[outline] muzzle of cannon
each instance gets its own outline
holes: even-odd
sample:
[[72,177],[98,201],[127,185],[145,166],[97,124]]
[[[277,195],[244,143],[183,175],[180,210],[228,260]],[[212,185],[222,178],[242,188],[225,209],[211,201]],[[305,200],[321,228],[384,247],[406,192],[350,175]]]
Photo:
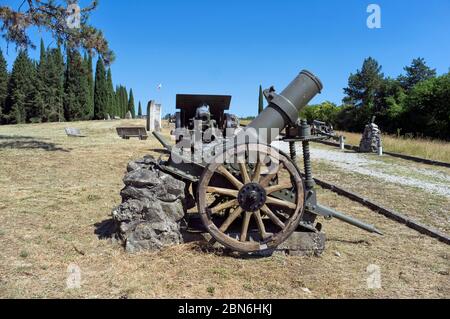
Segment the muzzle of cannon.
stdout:
[[[311,134],[311,128],[306,121],[299,119],[299,113],[323,88],[319,79],[308,71],[302,71],[289,85],[286,89],[278,95],[273,88],[263,91],[269,105],[249,126],[232,136],[225,137],[203,145],[199,156],[192,156],[190,147],[187,156],[176,147],[171,147],[158,132],[154,134],[171,154],[168,160],[160,162],[159,166],[161,170],[186,182],[186,198],[193,199],[187,209],[197,207],[203,230],[209,233],[215,241],[234,251],[250,253],[273,250],[290,238],[294,232],[321,233],[322,225],[317,222],[317,217],[334,218],[372,233],[380,233],[376,228],[319,204],[317,200],[310,156],[309,142],[325,137]],[[216,110],[218,106],[228,107],[232,97],[218,96],[189,96],[178,99],[190,105],[187,109],[180,108],[185,114],[207,100],[212,110]],[[286,132],[282,140],[289,144],[292,152],[288,155],[270,145],[282,135],[282,131]],[[303,172],[298,166],[296,155],[296,143],[303,143]],[[252,152],[257,154],[254,159],[249,160]],[[249,141],[246,137],[254,137],[254,141]],[[212,157],[205,156],[204,153],[212,154]]]
[[286,127],[295,125],[299,118],[300,111],[318,94],[322,91],[323,86],[320,80],[309,71],[303,70],[289,85],[281,94],[277,94],[273,87],[264,91],[264,95],[269,103],[268,107],[247,127],[247,134],[249,131],[256,132],[257,135],[262,131],[267,131],[267,136],[258,136],[258,141],[270,145]]

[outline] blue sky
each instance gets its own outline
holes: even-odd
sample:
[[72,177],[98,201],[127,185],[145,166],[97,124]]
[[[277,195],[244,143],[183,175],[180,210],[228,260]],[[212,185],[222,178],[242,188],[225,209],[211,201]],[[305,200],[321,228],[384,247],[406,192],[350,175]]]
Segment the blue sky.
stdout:
[[[155,99],[163,104],[164,113],[175,112],[175,94],[182,93],[233,94],[232,111],[241,116],[252,115],[257,111],[258,89],[260,83],[265,88],[273,85],[281,91],[304,67],[316,74],[324,84],[324,91],[312,103],[329,100],[339,104],[350,73],[361,67],[362,61],[370,55],[381,63],[385,74],[393,77],[402,73],[403,67],[416,57],[422,57],[441,74],[448,71],[450,66],[450,0],[374,0],[370,1],[354,0],[278,1],[196,0],[186,1],[164,0],[102,0],[91,20],[92,24],[103,30],[117,56],[117,60],[112,66],[114,83],[121,83],[133,88],[136,101],[141,100],[145,106],[148,100]],[[380,4],[382,11],[382,29],[367,29],[366,21],[369,14],[365,10],[370,3]],[[37,45],[41,36],[49,43],[49,37],[34,30],[31,34]],[[16,54],[14,48],[10,46],[7,58],[10,68]],[[2,0],[2,2],[17,8],[18,0]],[[0,46],[6,55],[6,43],[0,38]],[[159,83],[163,84],[162,91],[156,90]],[[37,57],[39,52],[31,52],[32,57]],[[80,1],[81,7],[87,1]]]

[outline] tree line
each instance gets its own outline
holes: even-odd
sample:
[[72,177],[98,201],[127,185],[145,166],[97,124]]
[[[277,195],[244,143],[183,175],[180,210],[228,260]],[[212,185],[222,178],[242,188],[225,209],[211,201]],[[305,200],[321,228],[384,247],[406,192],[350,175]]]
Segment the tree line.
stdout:
[[[60,45],[55,48],[46,48],[43,41],[41,40],[39,61],[32,60],[25,49],[19,51],[9,74],[7,64],[2,52],[0,49],[0,124],[12,124],[96,120],[103,120],[110,116],[124,118],[129,111],[135,118],[135,105],[133,92],[122,85],[114,87],[111,67],[106,67],[103,58],[99,57],[96,63],[95,76],[93,70],[93,59],[91,54],[81,54],[79,49],[66,48],[65,59]],[[142,109],[139,113],[142,115]]]
[[334,125],[337,129],[356,132],[361,132],[366,124],[375,116],[376,122],[384,132],[393,134],[402,135],[422,136],[450,140],[450,72],[438,76],[435,69],[431,69],[423,58],[414,59],[410,65],[404,68],[405,73],[395,78],[385,77],[382,71],[382,66],[374,59],[370,57],[364,61],[361,69],[349,76],[348,85],[344,90],[345,96],[342,105],[338,106],[334,103],[328,102],[311,106],[302,111],[301,116],[311,121],[315,119],[327,122]]

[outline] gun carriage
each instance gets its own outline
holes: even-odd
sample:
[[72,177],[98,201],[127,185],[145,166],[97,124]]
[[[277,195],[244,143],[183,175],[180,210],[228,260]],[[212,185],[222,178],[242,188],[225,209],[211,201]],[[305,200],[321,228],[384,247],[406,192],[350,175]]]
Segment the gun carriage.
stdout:
[[[372,233],[382,234],[373,226],[359,221],[318,203],[313,178],[309,143],[315,140],[328,139],[327,134],[312,134],[311,128],[306,121],[299,119],[299,113],[322,89],[322,84],[318,78],[308,71],[302,71],[283,92],[278,95],[273,87],[263,92],[269,106],[246,128],[238,128],[235,120],[225,114],[230,105],[231,96],[207,96],[181,95],[177,96],[177,107],[181,110],[177,115],[177,146],[171,147],[158,132],[153,134],[171,154],[168,160],[161,161],[159,165],[160,169],[184,181],[187,186],[186,191],[195,201],[203,227],[217,241],[231,250],[246,253],[251,253],[275,249],[297,231],[319,233],[322,229],[322,225],[316,221],[318,217],[335,218]],[[282,131],[286,132],[281,139],[290,145],[289,155],[271,146],[273,142],[279,140]],[[303,171],[297,165],[297,143],[301,143],[303,150]],[[197,138],[201,146],[197,148],[191,138],[199,130],[204,134],[201,138]],[[223,132],[228,128],[234,128],[232,133],[215,135],[217,131]],[[190,137],[191,141],[182,143],[186,136]]]

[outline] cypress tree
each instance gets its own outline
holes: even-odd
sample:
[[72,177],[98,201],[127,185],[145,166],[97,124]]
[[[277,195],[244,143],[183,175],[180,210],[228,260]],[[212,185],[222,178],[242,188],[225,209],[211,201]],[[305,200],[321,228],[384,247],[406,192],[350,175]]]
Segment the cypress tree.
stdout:
[[43,39],[41,37],[40,48],[40,65],[45,61],[46,53],[46,51]]
[[8,122],[12,124],[26,123],[29,119],[34,117],[35,83],[34,84],[36,71],[34,63],[30,60],[26,51],[22,49],[19,53],[14,63],[10,79],[8,85],[8,95],[5,107],[5,115]]
[[88,89],[89,95],[88,106],[87,119],[90,120],[93,118],[94,114],[94,83],[93,70],[92,57],[89,53],[86,57],[86,53],[85,55],[85,63],[87,75]]
[[41,89],[39,90],[44,103],[43,121],[53,122],[64,121],[64,94],[65,68],[64,59],[62,55],[60,45],[59,47],[48,50],[46,54],[44,70],[39,72],[39,75],[41,83]]
[[115,93],[116,101],[115,106],[116,104],[116,110],[117,116],[122,118],[121,105],[121,88],[118,84],[116,87]]
[[5,109],[5,105],[7,96],[8,76],[7,67],[7,63],[3,55],[3,53],[1,49],[0,50],[0,124],[4,123],[3,122],[3,113]]
[[123,112],[125,118],[126,113],[127,115],[128,109],[128,92],[126,87],[124,86],[122,90],[123,90]]
[[260,115],[263,112],[264,108],[264,99],[262,86],[260,86],[259,89],[259,105],[258,110]]
[[107,114],[108,106],[108,93],[105,67],[102,58],[99,58],[97,62],[96,69],[95,81],[94,96],[94,119],[99,120],[105,119]]
[[139,101],[138,110],[138,117],[141,118],[142,116],[142,108],[141,101]]
[[120,88],[117,84],[116,87],[116,89],[114,93],[114,104],[116,108],[115,111],[116,116],[122,117],[120,113]]
[[34,118],[31,122],[47,122],[48,120],[47,116],[48,114],[47,110],[48,106],[45,101],[43,97],[51,97],[52,93],[47,86],[46,80],[48,76],[47,72],[49,67],[47,59],[47,54],[44,43],[43,39],[41,39],[40,46],[40,59],[37,65],[37,71],[35,85],[36,90],[35,97],[35,106],[36,110]]
[[122,86],[119,86],[118,91],[118,106],[121,118],[124,118],[126,114],[128,111],[128,105],[129,101],[128,100],[128,96],[126,87]]
[[114,88],[113,84],[111,68],[108,69],[107,78],[108,98],[108,111],[107,113],[112,117],[116,116],[117,115],[115,96]]
[[85,120],[89,115],[88,105],[89,103],[89,96],[87,72],[86,72],[84,63],[80,53],[76,50],[68,49],[66,73],[65,92],[64,111],[65,119],[68,121]]
[[133,92],[131,88],[130,91],[128,104],[128,108],[127,108],[129,112],[131,112],[133,119],[136,117],[135,114],[135,106]]
[[124,118],[126,114],[127,103],[128,103],[126,95],[126,91],[122,85],[120,88],[120,96],[119,94],[120,102],[120,109],[121,117]]
[[52,84],[51,86],[52,88],[54,98],[51,108],[50,106],[49,118],[51,122],[57,121],[60,122],[64,121],[64,75],[65,65],[64,60],[59,43],[57,48],[52,50],[50,56],[51,60],[50,69],[50,73],[49,78]]

